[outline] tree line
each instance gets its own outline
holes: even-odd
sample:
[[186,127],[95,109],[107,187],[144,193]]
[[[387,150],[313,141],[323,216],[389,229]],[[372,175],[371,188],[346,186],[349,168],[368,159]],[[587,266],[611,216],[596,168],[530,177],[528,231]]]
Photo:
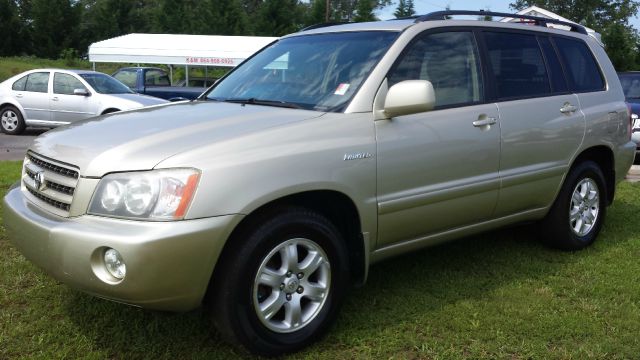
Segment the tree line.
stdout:
[[[0,56],[17,56],[28,55],[46,58],[75,57],[85,54],[90,43],[130,33],[162,33],[183,34],[280,36],[297,31],[309,25],[327,22],[355,22],[376,20],[375,10],[395,4],[394,16],[399,18],[415,15],[414,0],[184,0],[0,0],[0,33],[4,39],[0,42]],[[630,25],[629,19],[637,15],[640,6],[638,1],[626,0],[515,0],[510,5],[511,9],[518,10],[534,5],[547,9],[576,22],[592,28],[600,33],[609,55],[618,70],[629,70],[640,69],[640,37],[637,30]]]

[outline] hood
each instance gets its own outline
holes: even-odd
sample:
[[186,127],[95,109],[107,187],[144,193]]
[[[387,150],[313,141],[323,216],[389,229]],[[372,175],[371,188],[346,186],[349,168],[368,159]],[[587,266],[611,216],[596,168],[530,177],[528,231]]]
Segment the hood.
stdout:
[[121,94],[99,94],[100,98],[103,103],[112,104],[121,104],[120,108],[125,110],[147,106],[162,104],[170,102],[167,100],[151,96],[135,93],[125,93]]
[[252,105],[198,101],[173,104],[115,113],[73,123],[47,132],[35,139],[30,149],[38,154],[79,167],[81,175],[87,177],[99,177],[109,172],[143,170],[151,169],[161,161],[169,157],[200,146],[257,132],[269,128],[317,117],[325,114],[313,111]]

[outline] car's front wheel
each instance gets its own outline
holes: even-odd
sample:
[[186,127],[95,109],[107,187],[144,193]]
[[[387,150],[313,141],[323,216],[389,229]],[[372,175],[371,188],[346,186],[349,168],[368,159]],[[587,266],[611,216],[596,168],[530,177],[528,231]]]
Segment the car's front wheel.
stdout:
[[349,267],[345,243],[339,230],[325,217],[315,212],[300,208],[288,208],[266,217],[255,225],[231,238],[230,248],[223,253],[208,295],[209,310],[220,332],[233,342],[241,344],[256,354],[271,356],[280,355],[298,350],[316,340],[325,332],[334,319],[349,282]]
[[596,238],[602,226],[606,211],[607,198],[604,176],[599,166],[594,161],[583,161],[575,166],[569,173],[551,209],[542,223],[542,240],[548,245],[566,250],[579,250],[592,244]]
[[17,135],[23,132],[26,127],[23,117],[19,110],[12,106],[5,106],[0,112],[0,128],[4,134]]

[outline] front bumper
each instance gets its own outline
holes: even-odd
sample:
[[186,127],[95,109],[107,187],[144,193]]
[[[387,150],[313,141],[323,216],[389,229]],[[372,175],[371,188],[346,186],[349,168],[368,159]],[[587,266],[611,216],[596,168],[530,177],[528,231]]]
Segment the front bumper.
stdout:
[[[19,187],[11,189],[4,199],[4,224],[10,239],[23,255],[58,280],[78,289],[96,296],[133,305],[161,310],[184,311],[198,307],[205,293],[216,262],[231,231],[241,220],[242,215],[234,215],[170,222],[149,222],[114,219],[88,215],[71,218],[64,218],[48,213],[28,201]],[[104,276],[103,254],[106,248],[114,248],[120,252],[126,264],[127,274],[121,282],[111,281]]]

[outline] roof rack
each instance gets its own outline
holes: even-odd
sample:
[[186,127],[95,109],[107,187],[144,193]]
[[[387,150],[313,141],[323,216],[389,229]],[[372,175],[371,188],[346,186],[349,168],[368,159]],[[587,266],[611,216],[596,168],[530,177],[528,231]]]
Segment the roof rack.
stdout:
[[448,16],[462,15],[491,16],[527,20],[536,25],[546,27],[548,23],[561,25],[569,27],[571,31],[587,35],[588,34],[585,28],[578,24],[549,18],[526,15],[513,14],[480,10],[479,11],[459,10],[448,10],[446,11],[440,11],[431,13],[417,17],[415,21],[416,23],[425,21],[446,20]]
[[338,25],[348,24],[350,22],[328,22],[326,23],[320,23],[311,25],[304,28],[298,31],[300,32],[314,29]]

